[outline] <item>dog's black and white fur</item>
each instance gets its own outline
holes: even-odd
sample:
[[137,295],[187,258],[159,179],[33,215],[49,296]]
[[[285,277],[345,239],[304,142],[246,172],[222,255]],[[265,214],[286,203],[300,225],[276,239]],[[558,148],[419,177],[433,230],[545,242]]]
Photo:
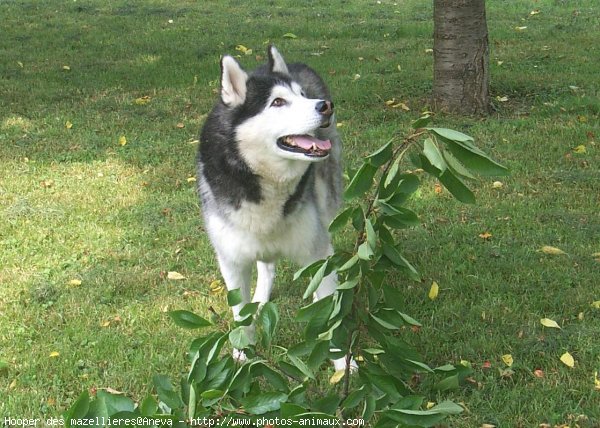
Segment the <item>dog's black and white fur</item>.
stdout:
[[[201,133],[198,157],[198,182],[206,229],[213,244],[222,274],[228,290],[240,289],[243,302],[233,308],[234,317],[239,320],[239,312],[245,303],[252,301],[264,303],[269,300],[275,276],[275,261],[283,256],[303,266],[332,254],[328,225],[340,206],[342,191],[341,168],[341,141],[337,132],[331,97],[325,84],[315,71],[303,64],[287,64],[275,48],[269,47],[267,63],[248,75],[232,56],[224,56],[221,62],[221,87],[220,98],[207,119]],[[336,274],[332,273],[324,279],[314,294],[314,299],[320,299],[334,293],[337,285]],[[254,263],[257,267],[257,283],[254,295],[251,300],[251,276]],[[344,367],[344,359],[334,361],[337,370]],[[236,358],[245,358],[242,352],[234,351]],[[254,334],[251,326],[247,333]]]

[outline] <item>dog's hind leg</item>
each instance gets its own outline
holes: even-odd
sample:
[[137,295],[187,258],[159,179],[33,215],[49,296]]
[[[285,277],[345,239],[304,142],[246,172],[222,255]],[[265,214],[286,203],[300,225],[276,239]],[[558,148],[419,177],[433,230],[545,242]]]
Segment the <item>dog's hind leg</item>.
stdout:
[[275,263],[269,263],[258,261],[257,264],[257,286],[252,301],[261,303],[261,305],[268,302],[272,291],[275,277]]

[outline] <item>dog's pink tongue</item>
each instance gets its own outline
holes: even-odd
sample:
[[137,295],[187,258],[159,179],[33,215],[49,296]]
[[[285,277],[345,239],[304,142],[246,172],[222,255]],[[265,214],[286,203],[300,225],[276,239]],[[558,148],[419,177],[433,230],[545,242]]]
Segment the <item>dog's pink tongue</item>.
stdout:
[[331,149],[331,144],[330,140],[320,140],[308,135],[294,135],[293,138],[297,146],[298,146],[306,150],[310,150],[315,144],[318,149],[327,151]]

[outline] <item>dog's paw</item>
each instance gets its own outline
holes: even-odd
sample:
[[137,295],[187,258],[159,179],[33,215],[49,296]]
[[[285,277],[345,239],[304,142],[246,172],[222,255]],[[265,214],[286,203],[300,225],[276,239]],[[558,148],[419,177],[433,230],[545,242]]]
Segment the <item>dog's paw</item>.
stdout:
[[[331,360],[334,366],[334,369],[337,371],[341,370],[345,370],[347,366],[346,361],[346,357],[342,357],[342,358]],[[350,373],[356,373],[358,370],[358,366],[356,362],[352,357],[350,360]]]
[[232,354],[234,360],[239,363],[243,363],[247,361],[247,357],[244,351],[243,350],[239,350],[235,348],[234,347]]

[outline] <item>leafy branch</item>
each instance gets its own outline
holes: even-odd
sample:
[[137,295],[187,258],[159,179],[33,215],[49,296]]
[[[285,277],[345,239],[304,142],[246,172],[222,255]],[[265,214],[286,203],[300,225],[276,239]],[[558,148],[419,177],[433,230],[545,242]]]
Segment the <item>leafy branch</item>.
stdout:
[[[466,183],[477,175],[501,175],[508,171],[475,146],[472,138],[462,133],[444,128],[426,127],[431,118],[425,115],[413,124],[413,131],[403,139],[393,138],[366,158],[358,170],[352,174],[344,196],[349,205],[330,224],[330,233],[341,233],[350,223],[355,237],[349,249],[339,251],[296,272],[294,279],[310,278],[303,298],[309,298],[325,276],[337,271],[339,284],[334,294],[300,308],[295,320],[304,325],[302,341],[288,348],[273,345],[279,318],[276,304],[269,302],[260,309],[257,303],[246,304],[240,313],[241,319],[230,327],[219,321],[219,330],[195,338],[189,349],[190,372],[182,378],[178,391],[165,376],[154,376],[155,396],[150,396],[137,406],[127,397],[101,393],[93,400],[84,393],[66,414],[67,426],[70,418],[104,416],[108,418],[138,415],[160,417],[183,427],[193,418],[227,418],[255,423],[260,417],[285,418],[294,421],[308,418],[343,421],[349,418],[360,418],[377,428],[404,426],[431,427],[447,416],[462,412],[462,407],[447,400],[430,408],[423,408],[424,397],[417,395],[409,380],[417,372],[442,378],[433,387],[440,391],[457,388],[470,373],[470,367],[447,365],[433,369],[426,364],[416,350],[401,337],[405,327],[422,326],[419,322],[404,312],[402,293],[393,283],[398,283],[398,274],[410,280],[420,280],[419,273],[402,253],[402,247],[396,238],[397,231],[420,224],[419,216],[406,206],[421,184],[417,174],[403,169],[407,153],[417,151],[411,158],[416,168],[438,179],[460,202],[473,203],[475,199]],[[174,311],[169,314],[176,324],[186,329],[203,329],[214,324],[188,311]],[[328,380],[334,392],[327,392],[321,383],[324,361],[346,357],[346,369],[335,373]],[[245,351],[248,361],[237,363],[228,352],[222,353],[227,344]],[[232,307],[241,301],[237,291],[229,291],[228,302]],[[253,322],[257,331],[257,342],[252,341],[245,331]],[[358,374],[351,374],[351,358],[358,362]]]

